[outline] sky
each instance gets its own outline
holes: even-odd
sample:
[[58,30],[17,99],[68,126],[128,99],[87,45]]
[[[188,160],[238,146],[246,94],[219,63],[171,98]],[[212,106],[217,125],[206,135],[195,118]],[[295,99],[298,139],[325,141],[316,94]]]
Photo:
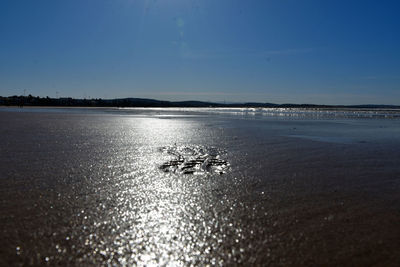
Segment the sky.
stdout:
[[0,5],[0,96],[30,94],[38,96],[88,98],[116,98],[135,97],[168,100],[200,100],[204,101],[338,104],[400,104],[400,1],[282,0],[61,0],[1,0]]

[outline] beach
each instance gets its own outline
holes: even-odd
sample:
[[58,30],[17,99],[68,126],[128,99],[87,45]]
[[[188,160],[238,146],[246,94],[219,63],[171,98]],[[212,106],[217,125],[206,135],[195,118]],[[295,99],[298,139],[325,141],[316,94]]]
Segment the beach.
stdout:
[[136,109],[0,108],[0,115],[0,266],[43,265],[100,266],[104,265],[129,266],[161,265],[182,266],[192,265],[351,266],[398,266],[400,261],[400,119],[398,111],[327,110],[191,109]]

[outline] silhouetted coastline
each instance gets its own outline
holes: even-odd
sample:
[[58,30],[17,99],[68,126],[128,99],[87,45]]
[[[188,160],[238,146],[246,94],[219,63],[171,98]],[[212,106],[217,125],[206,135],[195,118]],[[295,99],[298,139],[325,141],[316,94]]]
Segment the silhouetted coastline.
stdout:
[[222,103],[198,101],[165,101],[152,99],[138,98],[128,98],[106,99],[97,98],[87,99],[77,99],[69,97],[65,98],[56,98],[33,96],[19,96],[15,95],[13,96],[4,97],[0,96],[0,106],[17,106],[21,107],[26,106],[78,107],[214,107],[219,108],[223,107],[232,108],[236,107],[261,108],[359,108],[380,109],[384,108],[389,109],[400,109],[400,106],[396,105],[378,105],[374,104],[358,105],[329,105],[307,104],[293,104],[289,103],[285,104],[263,103],[254,102],[240,103]]

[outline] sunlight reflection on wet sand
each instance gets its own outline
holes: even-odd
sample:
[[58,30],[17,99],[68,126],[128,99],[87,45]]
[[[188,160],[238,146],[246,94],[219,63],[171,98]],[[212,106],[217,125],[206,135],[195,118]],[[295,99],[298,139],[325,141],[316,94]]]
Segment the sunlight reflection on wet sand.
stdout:
[[113,255],[112,260],[121,264],[160,265],[168,264],[175,265],[183,265],[189,262],[202,262],[221,240],[220,233],[211,233],[218,224],[219,218],[209,214],[205,214],[206,210],[212,210],[212,204],[209,200],[209,179],[215,178],[212,174],[194,175],[183,175],[176,173],[164,173],[159,170],[158,163],[164,161],[166,156],[159,151],[160,146],[184,142],[191,143],[192,137],[191,125],[183,121],[171,121],[155,119],[137,119],[131,122],[133,127],[118,143],[123,150],[109,159],[124,170],[122,174],[113,178],[116,182],[113,186],[116,208],[112,211],[111,222],[114,226],[111,232],[115,231],[113,245],[96,240],[96,236],[90,235],[89,242],[100,254]]
[[[2,191],[0,202],[2,227],[0,265],[141,265],[266,265],[301,265],[337,263],[356,263],[361,266],[371,261],[390,263],[397,259],[399,230],[396,226],[399,217],[378,198],[385,197],[396,204],[400,154],[396,147],[400,140],[393,138],[400,128],[397,121],[352,121],[348,123],[329,121],[240,120],[213,116],[160,118],[152,116],[64,113],[25,113],[21,112],[0,116],[1,123],[14,126],[2,130],[0,166],[4,178],[0,180]],[[354,142],[329,142],[316,136],[341,138],[351,138]],[[376,251],[366,256],[359,251]],[[377,241],[381,239],[385,247],[384,251]]]

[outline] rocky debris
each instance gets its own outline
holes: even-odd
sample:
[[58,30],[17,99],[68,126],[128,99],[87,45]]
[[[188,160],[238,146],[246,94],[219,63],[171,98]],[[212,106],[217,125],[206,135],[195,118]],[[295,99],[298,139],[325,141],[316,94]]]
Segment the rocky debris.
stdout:
[[174,159],[166,162],[161,165],[159,168],[165,172],[170,172],[186,174],[192,174],[213,173],[222,174],[226,173],[230,165],[227,160],[221,159],[221,156],[224,152],[212,147],[194,146],[175,146],[162,147],[160,150],[161,152],[166,153],[175,157]]

